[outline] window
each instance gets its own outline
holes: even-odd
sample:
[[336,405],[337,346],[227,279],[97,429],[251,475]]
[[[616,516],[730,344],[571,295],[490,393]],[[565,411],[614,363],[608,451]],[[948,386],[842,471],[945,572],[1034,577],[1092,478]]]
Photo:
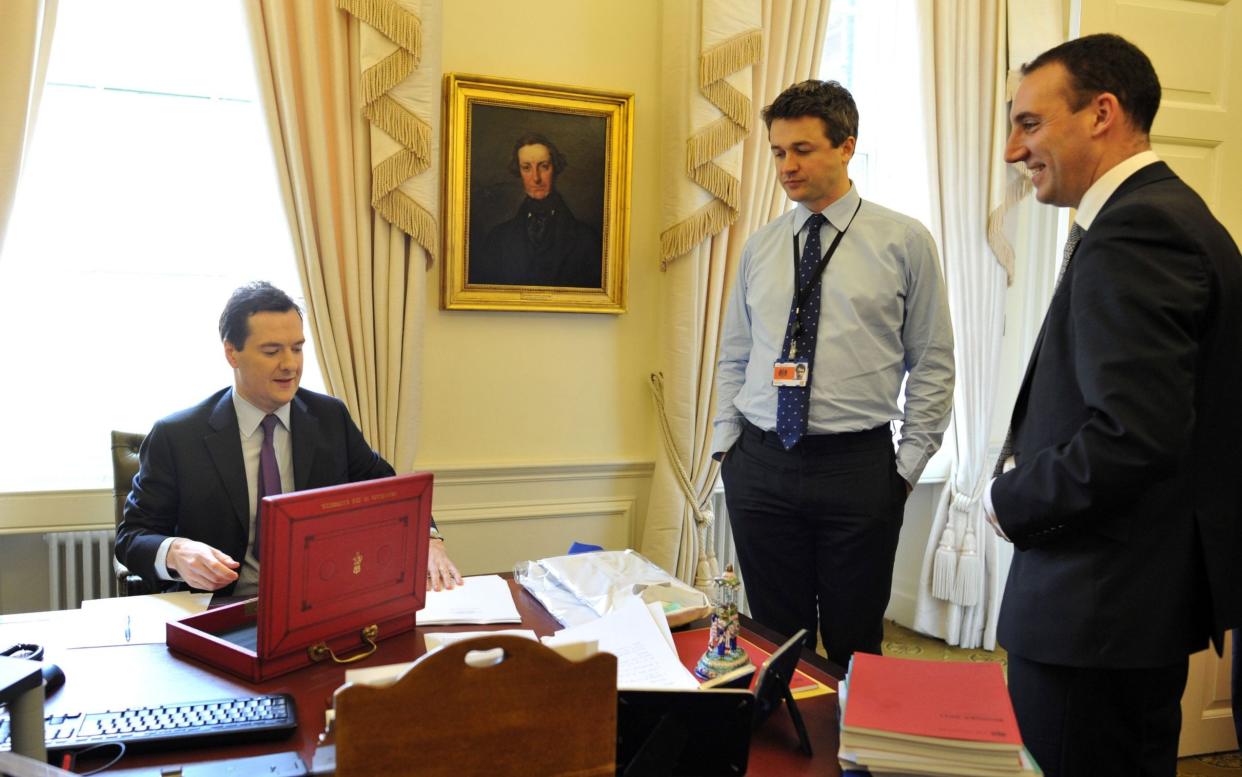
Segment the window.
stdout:
[[[158,417],[195,403],[232,381],[215,326],[229,291],[250,280],[267,279],[299,299],[301,291],[255,77],[242,4],[203,0],[61,0],[38,122],[0,261],[0,331],[6,332],[6,367],[0,389],[6,445],[0,447],[0,493],[102,488],[110,485],[109,430],[146,431]],[[304,386],[323,386],[308,338]]]
[[[933,131],[929,119],[928,97],[921,88],[920,72],[924,66],[924,50],[912,0],[832,0],[819,78],[841,82],[852,93],[860,114],[856,152],[849,165],[850,177],[864,198],[914,218],[930,228],[934,222],[932,210],[932,175],[928,152]],[[937,480],[945,478],[951,464],[952,436],[946,433],[941,449],[933,456],[923,474],[923,479]]]

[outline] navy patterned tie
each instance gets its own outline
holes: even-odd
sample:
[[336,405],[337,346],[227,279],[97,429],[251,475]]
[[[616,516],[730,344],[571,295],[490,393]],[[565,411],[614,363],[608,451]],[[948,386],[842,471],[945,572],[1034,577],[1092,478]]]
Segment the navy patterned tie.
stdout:
[[279,420],[277,416],[268,413],[260,422],[264,435],[260,455],[258,498],[259,503],[256,507],[255,528],[255,535],[253,539],[253,553],[257,561],[260,557],[261,517],[262,517],[261,504],[263,497],[281,494],[282,490],[279,470],[274,449],[274,436],[275,427]]
[[[1073,254],[1084,233],[1083,229],[1074,221],[1068,234],[1063,253],[1063,258],[1054,288],[1054,292],[1058,288],[1070,265]],[[993,471],[993,478],[998,477],[1003,474],[1006,461],[1013,455],[1013,436],[1012,427],[1010,427],[1002,446],[1001,452],[995,464]]]
[[[793,300],[780,360],[806,361],[810,368],[806,386],[778,386],[778,413],[776,430],[786,450],[792,448],[805,433],[808,425],[810,391],[819,318],[822,274],[812,278],[821,258],[820,228],[828,220],[821,214],[816,213],[806,220],[807,237],[799,262]],[[795,324],[799,321],[798,308],[798,291],[810,288],[805,297],[805,309],[801,311],[800,324],[795,338]]]

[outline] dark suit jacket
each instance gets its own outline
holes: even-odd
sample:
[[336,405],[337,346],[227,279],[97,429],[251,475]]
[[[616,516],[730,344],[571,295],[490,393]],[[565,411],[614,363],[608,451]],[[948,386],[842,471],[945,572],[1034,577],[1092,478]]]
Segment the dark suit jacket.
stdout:
[[[469,283],[599,288],[602,276],[602,245],[598,231],[577,219],[557,192],[553,191],[546,200],[537,204],[526,197],[513,218],[497,225],[490,230],[481,248],[470,251]],[[541,239],[538,243],[532,241],[526,224],[536,209],[549,213]]]
[[1016,547],[1000,615],[998,637],[1007,650],[1036,661],[1079,667],[1139,668],[1171,663],[1202,647],[1242,620],[1242,547],[1239,530],[1242,483],[1233,460],[1242,433],[1242,255],[1200,198],[1161,162],[1138,170],[1113,194],[1079,244],[1068,273],[1054,295],[1015,405],[1012,422],[1016,468],[996,479],[991,496],[1000,525]]
[[[223,389],[196,406],[157,421],[140,448],[140,470],[134,480],[116,536],[116,555],[128,568],[157,585],[168,586],[155,574],[154,561],[160,544],[171,535],[205,542],[241,561],[248,546],[251,510],[237,419],[231,389]],[[393,468],[368,445],[340,400],[300,388],[291,404],[290,429],[295,487],[296,491],[395,475]],[[221,593],[231,593],[232,585]]]

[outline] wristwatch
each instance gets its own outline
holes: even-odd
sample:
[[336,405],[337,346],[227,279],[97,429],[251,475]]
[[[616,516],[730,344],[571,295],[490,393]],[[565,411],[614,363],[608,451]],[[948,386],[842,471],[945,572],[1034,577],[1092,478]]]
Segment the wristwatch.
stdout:
[[433,525],[430,529],[430,539],[435,540],[445,541],[445,539],[436,527]]

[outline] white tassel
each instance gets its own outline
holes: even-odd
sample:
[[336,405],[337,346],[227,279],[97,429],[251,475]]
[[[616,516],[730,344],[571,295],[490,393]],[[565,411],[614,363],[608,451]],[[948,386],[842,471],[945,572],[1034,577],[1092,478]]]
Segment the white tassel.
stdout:
[[944,600],[951,600],[957,564],[957,555],[955,535],[951,527],[946,525],[934,557],[933,566],[932,594],[936,598]]
[[981,560],[977,550],[976,540],[972,529],[968,529],[963,541],[958,560],[956,579],[953,589],[952,601],[964,607],[968,607],[976,605],[979,599],[979,586],[981,578]]

